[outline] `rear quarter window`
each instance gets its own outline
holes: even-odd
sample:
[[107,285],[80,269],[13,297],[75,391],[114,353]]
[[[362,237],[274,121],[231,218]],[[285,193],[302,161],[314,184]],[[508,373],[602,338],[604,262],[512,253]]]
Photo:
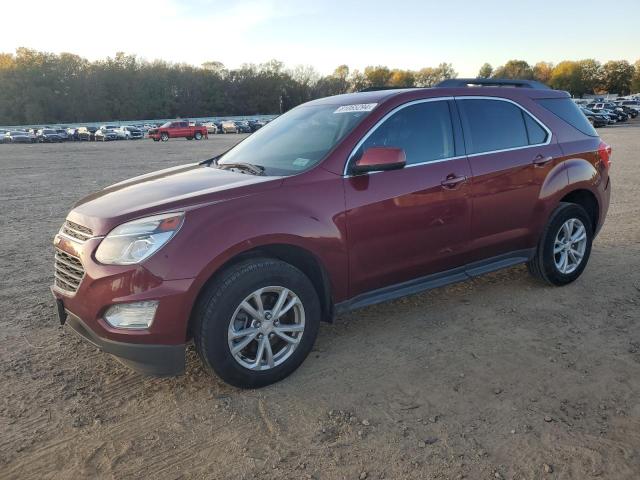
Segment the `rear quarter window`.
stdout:
[[569,98],[559,98],[555,99],[537,99],[536,102],[549,111],[584,134],[594,137],[598,137],[597,133],[584,114],[579,109],[573,101]]

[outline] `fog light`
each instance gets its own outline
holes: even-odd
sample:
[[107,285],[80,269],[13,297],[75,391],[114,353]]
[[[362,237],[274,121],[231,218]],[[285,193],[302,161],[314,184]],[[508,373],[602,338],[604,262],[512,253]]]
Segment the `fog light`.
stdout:
[[116,304],[109,307],[104,316],[105,320],[112,326],[116,328],[129,329],[144,329],[149,327],[153,320],[158,305],[158,301],[142,301],[132,303]]

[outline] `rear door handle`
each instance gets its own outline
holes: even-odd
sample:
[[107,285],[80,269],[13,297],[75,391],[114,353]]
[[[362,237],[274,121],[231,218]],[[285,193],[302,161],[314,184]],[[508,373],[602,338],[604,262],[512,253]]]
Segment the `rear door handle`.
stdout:
[[543,166],[552,161],[553,160],[553,156],[545,156],[541,154],[539,154],[534,158],[533,163],[534,165],[539,166]]
[[441,183],[442,186],[447,189],[455,189],[459,185],[467,181],[467,176],[456,176],[453,174],[449,174]]

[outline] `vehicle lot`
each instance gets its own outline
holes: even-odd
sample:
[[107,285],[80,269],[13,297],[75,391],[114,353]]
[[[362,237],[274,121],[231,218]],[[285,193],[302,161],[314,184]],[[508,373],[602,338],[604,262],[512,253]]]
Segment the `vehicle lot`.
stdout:
[[56,325],[48,286],[52,279],[52,239],[75,200],[108,184],[148,171],[210,157],[245,137],[220,135],[206,141],[136,142],[6,145],[0,150],[2,215],[0,351],[0,478],[152,477],[161,478],[421,478],[510,478],[635,479],[640,468],[640,277],[640,120],[598,131],[613,148],[613,195],[607,223],[595,243],[590,263],[580,280],[562,289],[536,283],[521,266],[457,285],[340,316],[334,325],[323,325],[314,352],[291,378],[259,391],[238,391],[205,374],[191,350],[185,377],[154,379],[139,376]]

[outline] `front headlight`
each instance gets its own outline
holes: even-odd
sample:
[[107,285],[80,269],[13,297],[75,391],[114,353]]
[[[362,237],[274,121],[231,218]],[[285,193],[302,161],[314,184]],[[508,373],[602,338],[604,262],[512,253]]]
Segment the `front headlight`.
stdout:
[[115,228],[103,239],[98,248],[95,255],[98,262],[105,264],[126,265],[138,263],[150,257],[170,240],[177,233],[183,222],[184,212],[158,215],[144,218],[125,223]]

